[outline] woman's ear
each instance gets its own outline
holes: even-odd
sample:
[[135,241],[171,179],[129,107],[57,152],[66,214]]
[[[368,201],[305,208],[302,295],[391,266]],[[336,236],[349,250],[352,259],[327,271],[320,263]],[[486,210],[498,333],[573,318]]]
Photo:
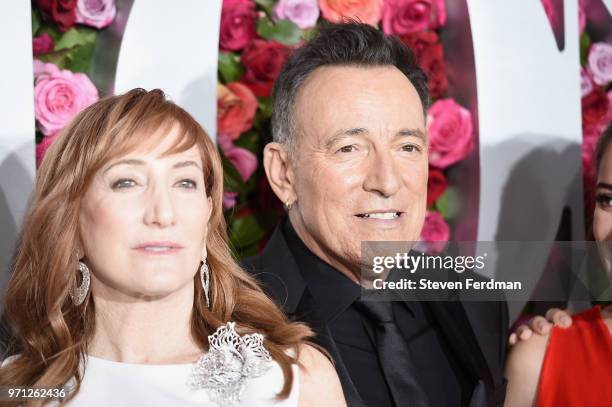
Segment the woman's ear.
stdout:
[[210,196],[207,197],[208,206],[208,210],[206,218],[207,218],[207,224],[210,225],[210,219],[212,212],[213,206],[212,197]]
[[212,199],[209,195],[207,198],[208,206],[208,210],[206,216],[206,222],[205,226],[206,228],[204,237],[202,255],[201,259],[203,260],[206,259],[207,255],[207,243],[209,236],[209,235],[211,228],[211,217],[213,208],[213,204]]
[[84,246],[80,237],[77,237],[74,252],[74,256],[79,260],[85,257],[85,253]]
[[289,154],[285,145],[277,142],[271,142],[265,146],[263,155],[264,167],[270,186],[279,199],[285,204],[294,202],[297,196],[295,190],[295,186],[293,182],[294,178],[289,163]]

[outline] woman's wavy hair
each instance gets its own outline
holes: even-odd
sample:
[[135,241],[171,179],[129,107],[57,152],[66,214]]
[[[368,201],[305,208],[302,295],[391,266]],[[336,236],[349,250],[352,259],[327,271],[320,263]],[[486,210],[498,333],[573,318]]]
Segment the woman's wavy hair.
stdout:
[[[73,305],[68,290],[78,284],[76,249],[80,241],[78,224],[81,201],[95,173],[111,160],[157,140],[150,138],[178,123],[182,134],[166,154],[186,151],[197,144],[201,154],[207,196],[213,198],[206,245],[211,275],[211,308],[207,309],[198,274],[194,269],[195,298],[191,324],[192,335],[204,351],[208,349],[208,336],[227,321],[235,321],[240,334],[259,332],[265,335],[265,346],[283,370],[285,381],[278,398],[285,398],[290,394],[293,378],[291,365],[297,361],[300,344],[313,334],[304,324],[290,322],[272,300],[266,296],[255,280],[238,265],[230,251],[222,209],[223,175],[221,160],[215,146],[203,129],[187,112],[167,99],[161,90],[134,89],[122,95],[105,98],[82,111],[62,132],[47,152],[37,174],[35,187],[23,225],[14,263],[14,268],[5,297],[5,318],[13,334],[10,346],[18,355],[0,369],[0,384],[4,386],[63,386],[72,379],[76,380],[75,394],[80,388],[81,378],[80,365],[84,358],[95,327],[95,299],[90,293],[81,306]],[[43,402],[33,402],[28,405],[39,405]]]

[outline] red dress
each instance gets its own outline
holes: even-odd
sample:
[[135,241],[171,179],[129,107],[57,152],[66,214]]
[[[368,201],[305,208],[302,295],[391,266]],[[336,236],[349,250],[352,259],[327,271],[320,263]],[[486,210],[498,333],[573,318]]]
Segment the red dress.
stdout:
[[601,307],[597,306],[573,316],[573,325],[567,329],[555,327],[551,333],[541,372],[537,400],[537,407],[543,407],[581,406],[589,407],[593,406],[612,407],[612,336],[601,316]]

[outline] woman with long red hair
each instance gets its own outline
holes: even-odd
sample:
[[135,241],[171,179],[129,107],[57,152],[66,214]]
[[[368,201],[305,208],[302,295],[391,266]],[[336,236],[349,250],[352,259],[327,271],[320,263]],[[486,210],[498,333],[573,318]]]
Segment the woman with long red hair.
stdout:
[[[12,331],[11,355],[0,367],[0,386],[40,386],[65,387],[66,391],[62,404],[81,406],[110,405],[246,405],[251,406],[346,405],[335,369],[324,355],[304,342],[313,334],[307,326],[291,322],[236,263],[228,247],[222,208],[223,177],[221,161],[214,145],[199,124],[186,111],[166,99],[162,91],[136,89],[123,95],[105,98],[80,113],[49,148],[37,175],[36,185],[22,229],[14,267],[5,298],[5,317]],[[31,400],[26,405],[43,405],[45,400]]]

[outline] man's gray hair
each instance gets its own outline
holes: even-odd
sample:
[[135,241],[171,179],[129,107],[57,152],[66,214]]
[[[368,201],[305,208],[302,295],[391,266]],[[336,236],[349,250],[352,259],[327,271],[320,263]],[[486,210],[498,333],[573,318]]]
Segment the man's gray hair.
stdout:
[[297,93],[311,73],[319,67],[328,66],[349,66],[366,67],[395,66],[404,74],[416,89],[421,101],[425,115],[429,102],[429,93],[427,85],[427,77],[417,64],[415,54],[396,37],[388,36],[370,25],[357,22],[348,22],[340,24],[329,24],[322,26],[314,37],[292,53],[283,66],[273,88],[272,125],[272,135],[274,141],[288,145],[291,151],[296,141],[293,109]]

